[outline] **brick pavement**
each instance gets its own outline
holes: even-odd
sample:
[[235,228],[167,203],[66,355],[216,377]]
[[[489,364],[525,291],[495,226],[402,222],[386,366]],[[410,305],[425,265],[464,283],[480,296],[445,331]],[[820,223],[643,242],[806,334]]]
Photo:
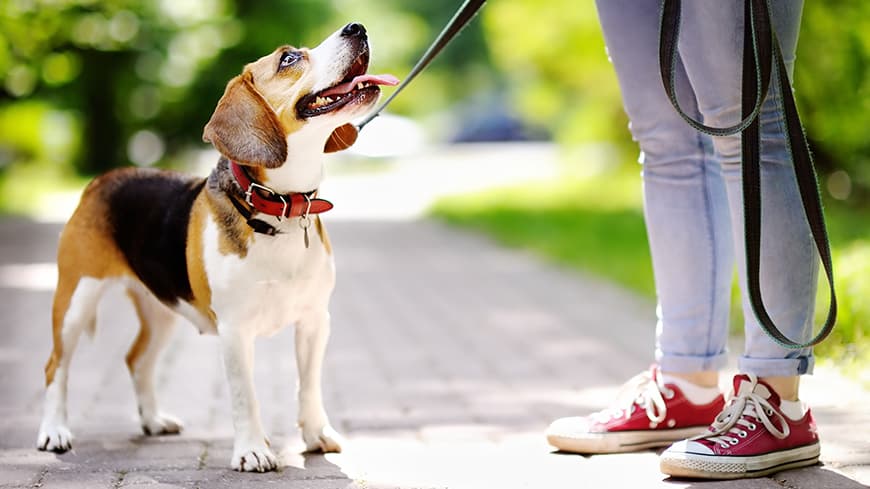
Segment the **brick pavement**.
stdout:
[[693,483],[667,480],[658,472],[656,452],[586,457],[551,453],[541,433],[552,418],[602,408],[615,393],[618,384],[648,365],[654,324],[651,305],[613,286],[542,263],[523,252],[504,250],[483,239],[425,220],[341,221],[328,224],[337,253],[338,285],[332,304],[333,332],[325,363],[324,399],[334,426],[349,438],[345,453],[325,455],[301,454],[302,441],[295,428],[295,367],[291,329],[258,342],[255,373],[265,427],[281,451],[282,471],[268,474],[239,474],[228,469],[233,439],[226,388],[216,338],[198,336],[188,324],[180,327],[159,371],[165,408],[185,420],[187,429],[179,436],[146,439],[139,430],[132,388],[122,359],[135,331],[132,309],[118,292],[101,305],[95,339],[83,339],[73,362],[70,385],[70,426],[76,436],[74,452],[58,456],[33,449],[41,408],[42,365],[49,351],[49,309],[53,276],[52,263],[59,225],[17,220],[0,220],[0,303],[3,309],[0,346],[0,488],[177,488],[266,487],[329,488],[553,488],[566,487],[859,488],[870,481],[869,396],[825,369],[805,382],[804,395],[813,403],[823,441],[822,466],[791,471],[752,481]]

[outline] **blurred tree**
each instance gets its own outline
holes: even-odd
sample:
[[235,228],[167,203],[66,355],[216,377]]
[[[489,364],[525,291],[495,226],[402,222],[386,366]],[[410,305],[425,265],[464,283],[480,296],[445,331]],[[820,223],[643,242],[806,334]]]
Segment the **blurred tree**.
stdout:
[[81,153],[71,160],[79,171],[90,175],[125,163],[152,164],[198,135],[203,125],[228,79],[239,72],[242,65],[286,42],[289,34],[299,35],[319,25],[317,21],[331,12],[322,2],[305,1],[305,7],[285,16],[275,12],[289,12],[286,2],[271,0],[234,4],[226,0],[41,0],[9,0],[0,6],[0,101],[6,106],[23,99],[47,101],[55,110],[66,111],[82,121]]
[[[805,1],[802,26],[795,69],[795,92],[803,121],[814,149],[817,165],[832,176],[826,187],[834,197],[859,202],[866,201],[870,187],[870,138],[867,131],[870,126],[870,2],[858,2],[847,0],[831,0],[824,2]],[[857,194],[851,193],[850,189],[859,190]]]
[[509,2],[494,2],[488,5],[484,17],[484,24],[496,66],[508,80],[514,102],[528,119],[551,129],[558,141],[567,144],[595,141],[627,141],[627,120],[621,109],[620,98],[615,76],[607,58],[593,0],[552,0],[544,2],[536,0],[514,0]]
[[[364,0],[323,2],[318,0],[6,0],[0,3],[0,127],[10,128],[0,133],[0,168],[13,162],[46,160],[43,149],[55,139],[66,141],[67,158],[80,173],[93,174],[124,164],[152,165],[199,141],[201,131],[229,79],[239,73],[244,65],[285,44],[312,46],[346,22],[361,21],[369,27],[376,55],[372,63],[400,75],[406,73],[461,1],[415,2]],[[405,113],[433,110],[492,82],[496,77],[489,71],[482,30],[475,22],[390,109]],[[68,124],[45,124],[47,119],[60,117]],[[29,125],[15,124],[25,111]],[[46,127],[66,129],[64,138]]]

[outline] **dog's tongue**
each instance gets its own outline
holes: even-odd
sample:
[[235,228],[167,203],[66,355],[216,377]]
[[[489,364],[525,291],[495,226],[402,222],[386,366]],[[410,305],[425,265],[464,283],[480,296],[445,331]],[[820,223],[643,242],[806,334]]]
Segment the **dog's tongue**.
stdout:
[[336,86],[321,93],[320,96],[325,97],[344,94],[350,92],[360,83],[368,83],[378,85],[394,86],[398,84],[399,80],[395,76],[387,74],[381,75],[376,75],[366,74],[364,75],[356,76],[353,80]]

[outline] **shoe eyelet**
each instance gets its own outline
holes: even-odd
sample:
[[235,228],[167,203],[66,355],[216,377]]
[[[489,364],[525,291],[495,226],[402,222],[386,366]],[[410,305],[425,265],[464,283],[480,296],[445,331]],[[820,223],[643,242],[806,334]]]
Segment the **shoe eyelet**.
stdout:
[[672,399],[675,397],[675,391],[668,389],[670,390],[665,391],[664,394],[665,399],[671,400]]
[[735,438],[731,438],[730,440],[729,438],[729,443],[733,446],[738,444],[739,442],[739,440]]
[[748,435],[749,434],[745,431],[740,430],[742,431],[738,432],[738,436],[741,438],[746,438]]
[[749,430],[751,431],[755,431],[757,429],[757,425],[753,423],[751,423],[748,427]]

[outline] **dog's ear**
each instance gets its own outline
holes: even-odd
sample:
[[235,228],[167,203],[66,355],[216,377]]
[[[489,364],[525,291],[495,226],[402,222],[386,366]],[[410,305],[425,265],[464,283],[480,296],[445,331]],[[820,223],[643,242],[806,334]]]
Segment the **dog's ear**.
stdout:
[[244,73],[230,81],[211,118],[204,128],[203,141],[212,143],[224,156],[243,164],[262,166],[268,168],[275,168],[281,166],[287,158],[287,146],[284,133],[275,113],[254,87],[251,73]]
[[344,150],[348,148],[354,144],[358,135],[358,129],[353,125],[349,123],[338,127],[332,133],[326,143],[324,149],[324,153],[331,153]]

